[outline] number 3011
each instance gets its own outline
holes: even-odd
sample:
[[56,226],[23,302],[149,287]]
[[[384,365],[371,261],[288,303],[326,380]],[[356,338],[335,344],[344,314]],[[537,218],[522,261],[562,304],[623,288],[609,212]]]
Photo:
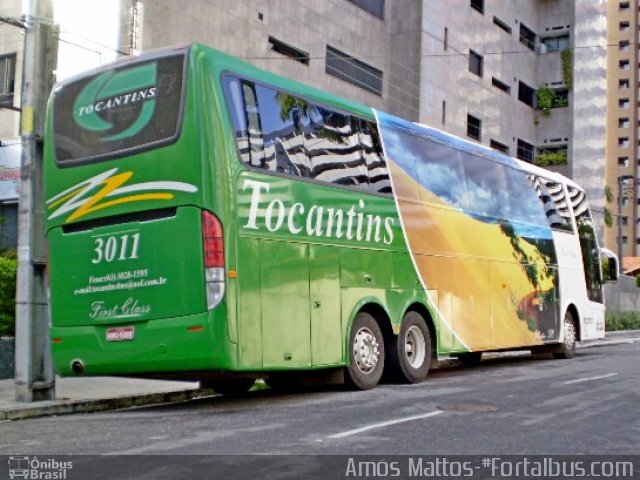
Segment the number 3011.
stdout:
[[140,236],[139,232],[131,235],[127,234],[119,236],[100,237],[96,238],[94,244],[96,256],[92,260],[93,265],[104,261],[109,263],[115,261],[119,261],[138,258],[138,253]]

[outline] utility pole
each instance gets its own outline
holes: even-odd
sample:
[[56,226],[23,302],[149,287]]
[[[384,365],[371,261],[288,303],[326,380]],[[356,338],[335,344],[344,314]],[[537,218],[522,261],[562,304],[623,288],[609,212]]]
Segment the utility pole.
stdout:
[[628,180],[632,180],[634,182],[633,184],[635,187],[635,177],[632,175],[623,175],[618,177],[618,208],[617,225],[618,235],[617,240],[618,256],[620,264],[622,267],[623,259],[623,249],[622,226],[622,220],[623,200],[627,195],[625,191],[625,185]]
[[21,138],[22,146],[20,191],[18,217],[18,263],[16,309],[15,394],[17,401],[28,402],[55,399],[55,377],[51,357],[46,282],[45,274],[46,264],[46,250],[44,224],[43,160],[44,124],[47,99],[53,83],[53,73],[57,60],[57,42],[54,38],[53,0],[29,0],[24,22],[26,26],[24,45],[21,103]]

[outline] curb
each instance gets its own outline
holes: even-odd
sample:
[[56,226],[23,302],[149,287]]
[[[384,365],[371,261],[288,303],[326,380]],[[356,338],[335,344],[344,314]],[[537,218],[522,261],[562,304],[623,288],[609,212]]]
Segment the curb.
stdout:
[[640,330],[621,330],[619,331],[611,331],[605,333],[605,340],[608,338],[640,338]]
[[65,401],[59,403],[30,407],[10,408],[0,412],[0,421],[8,421],[38,418],[48,416],[62,415],[80,413],[92,413],[146,406],[183,402],[212,395],[212,390],[197,390],[192,390],[124,396],[108,399]]

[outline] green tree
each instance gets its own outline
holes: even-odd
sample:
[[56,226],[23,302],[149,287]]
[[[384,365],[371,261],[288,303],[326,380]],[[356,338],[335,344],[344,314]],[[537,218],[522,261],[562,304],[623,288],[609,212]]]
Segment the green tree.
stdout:
[[0,336],[15,336],[15,304],[16,286],[17,260],[0,256]]

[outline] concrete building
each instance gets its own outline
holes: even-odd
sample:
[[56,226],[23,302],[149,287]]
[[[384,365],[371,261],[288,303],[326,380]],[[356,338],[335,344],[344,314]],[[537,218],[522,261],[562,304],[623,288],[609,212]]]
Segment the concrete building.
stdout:
[[[613,213],[613,227],[607,230],[606,241],[614,250],[621,235],[623,256],[633,257],[640,255],[640,235],[639,222],[640,218],[638,189],[630,179],[622,181],[624,177],[638,178],[640,159],[639,147],[640,137],[638,133],[640,127],[638,114],[639,98],[639,71],[638,67],[639,47],[638,0],[627,1],[609,0],[607,5],[608,9],[608,41],[609,45],[608,68],[607,163],[607,184],[610,188],[612,200],[607,207]],[[621,205],[620,233],[618,227],[618,201]]]
[[[282,74],[414,121],[419,121],[528,161],[558,164],[550,167],[570,176],[587,188],[601,235],[604,230],[606,55],[606,4],[599,0],[322,0],[304,3],[296,0],[191,0],[188,7],[174,0],[111,0],[118,22],[112,52],[124,54],[195,41],[205,43],[271,71]],[[83,23],[91,24],[90,16]]]
[[7,0],[2,2],[0,9],[0,249],[17,246],[17,222],[19,171],[19,125],[20,117],[19,113],[22,64],[23,31],[12,22],[21,16],[21,1]]

